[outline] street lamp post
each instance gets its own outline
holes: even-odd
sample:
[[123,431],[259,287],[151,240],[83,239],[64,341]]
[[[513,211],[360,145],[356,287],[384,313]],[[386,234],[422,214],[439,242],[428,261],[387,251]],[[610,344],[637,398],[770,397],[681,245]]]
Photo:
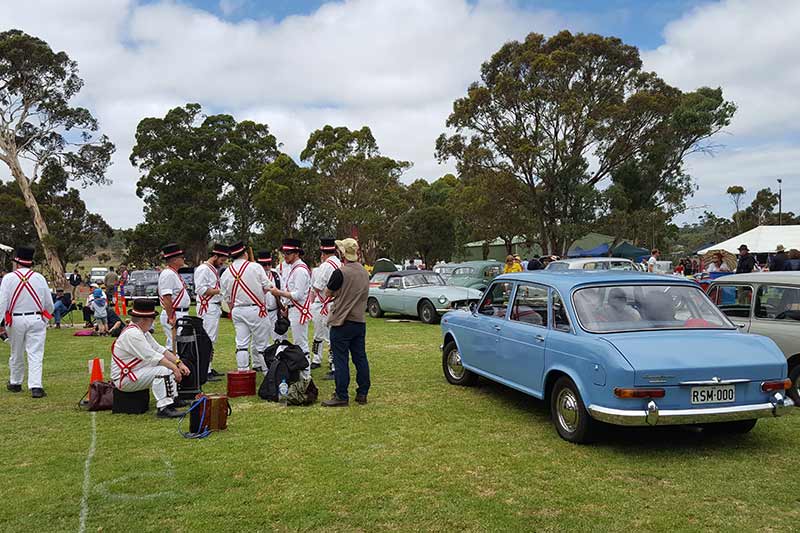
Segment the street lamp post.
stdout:
[[779,187],[779,225],[782,225],[782,179],[778,178],[777,180]]

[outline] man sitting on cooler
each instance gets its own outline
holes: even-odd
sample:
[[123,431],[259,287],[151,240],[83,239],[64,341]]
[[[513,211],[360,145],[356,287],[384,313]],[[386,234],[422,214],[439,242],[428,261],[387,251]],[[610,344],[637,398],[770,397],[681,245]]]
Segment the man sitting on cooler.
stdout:
[[150,388],[156,401],[157,416],[161,418],[176,418],[185,414],[175,408],[178,394],[176,383],[181,381],[183,376],[189,375],[189,369],[171,352],[157,342],[150,333],[156,315],[155,302],[139,299],[133,302],[133,308],[129,313],[132,323],[126,327],[112,345],[112,354],[111,377],[116,388],[125,392],[132,392]]

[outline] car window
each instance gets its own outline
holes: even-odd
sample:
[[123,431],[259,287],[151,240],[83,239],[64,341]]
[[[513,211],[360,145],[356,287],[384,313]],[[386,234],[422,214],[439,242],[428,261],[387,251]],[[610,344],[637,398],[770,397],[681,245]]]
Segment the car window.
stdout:
[[553,329],[566,332],[571,332],[570,324],[567,312],[564,306],[563,301],[558,291],[554,290],[553,289],[552,295]]
[[388,277],[388,273],[384,272],[374,273],[370,281],[370,283],[374,285],[379,284],[383,284],[387,278]]
[[513,285],[511,282],[502,282],[494,284],[487,290],[479,308],[479,313],[489,316],[494,316],[500,318],[504,318],[508,307],[510,295]]
[[750,310],[752,298],[752,288],[749,286],[727,285],[718,285],[709,292],[709,297],[716,306],[729,317],[746,318],[750,318]]
[[386,288],[402,288],[402,278],[400,277],[391,277],[393,278],[389,278],[386,284]]
[[800,321],[800,288],[793,287],[761,286],[757,291],[755,311],[754,313],[756,317],[766,319]]
[[500,274],[500,267],[498,266],[490,266],[492,267],[487,267],[485,271],[484,272],[484,276],[493,278]]
[[631,262],[623,261],[613,261],[608,263],[610,270],[634,270],[633,266]]
[[474,268],[470,267],[462,267],[454,270],[453,275],[454,277],[459,276],[471,276],[474,272]]
[[526,284],[520,284],[517,288],[511,315],[511,320],[538,326],[547,327],[548,321],[548,288],[542,286]]
[[564,262],[552,262],[548,264],[546,268],[552,270],[566,270],[569,268],[569,264]]

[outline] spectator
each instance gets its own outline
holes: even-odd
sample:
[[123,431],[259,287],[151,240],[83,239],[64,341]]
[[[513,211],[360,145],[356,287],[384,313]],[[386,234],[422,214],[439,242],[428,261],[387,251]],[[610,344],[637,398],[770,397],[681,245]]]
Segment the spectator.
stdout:
[[98,284],[93,283],[89,286],[92,289],[86,299],[86,301],[82,308],[83,318],[85,323],[85,327],[88,328],[93,327],[94,313],[92,302],[94,297],[93,292],[94,289],[99,288]]
[[108,307],[106,298],[104,296],[103,292],[99,287],[93,290],[92,308],[94,313],[94,318],[98,333],[101,335],[107,335],[108,327]]
[[56,294],[53,299],[54,303],[54,309],[53,316],[56,329],[61,329],[61,319],[64,314],[68,313],[72,303],[71,296],[65,294],[63,289],[60,288],[56,290]]
[[69,277],[68,280],[71,287],[71,295],[73,300],[75,300],[77,295],[77,288],[82,284],[82,278],[77,268],[75,268],[73,272]]
[[710,273],[715,272],[730,272],[730,269],[723,259],[723,255],[718,252],[713,255],[713,260],[706,268],[706,272]]
[[541,264],[543,269],[545,269],[550,262],[552,262],[552,257],[550,256],[546,256],[542,255],[539,259],[540,264]]
[[114,293],[119,277],[115,271],[113,266],[110,266],[108,272],[105,276],[104,281],[105,289],[107,297],[107,302],[112,302],[114,298]]
[[785,264],[784,271],[800,271],[800,251],[796,249],[790,249],[788,254],[788,258]]
[[788,259],[786,255],[784,246],[780,243],[776,248],[776,252],[771,259],[769,263],[769,271],[784,271]]
[[533,257],[528,261],[527,266],[527,270],[529,271],[540,270],[544,268],[542,264],[537,258]]
[[125,325],[118,315],[116,313],[113,308],[109,307],[107,309],[108,318],[107,316],[108,324],[108,334],[113,337],[118,337]]
[[522,270],[521,265],[517,262],[515,260],[514,256],[508,255],[506,259],[504,268],[503,273],[508,273],[521,272]]
[[753,272],[756,268],[757,264],[754,256],[750,255],[747,245],[743,244],[739,248],[739,258],[737,263],[736,272],[737,274],[742,273],[749,273]]
[[647,272],[657,272],[657,263],[660,256],[660,251],[655,248],[651,250],[651,255],[647,262]]

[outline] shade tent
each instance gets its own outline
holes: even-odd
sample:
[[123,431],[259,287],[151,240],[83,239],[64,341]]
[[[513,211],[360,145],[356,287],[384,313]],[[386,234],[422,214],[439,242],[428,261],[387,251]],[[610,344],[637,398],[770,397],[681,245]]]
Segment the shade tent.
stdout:
[[600,245],[588,250],[584,250],[577,246],[568,253],[568,257],[600,257],[608,255],[609,248],[609,244],[602,244]]
[[745,244],[751,253],[775,253],[777,245],[782,244],[786,250],[793,249],[800,249],[800,225],[784,225],[782,226],[760,226],[720,243],[698,250],[698,254],[702,255],[712,250],[724,250],[737,255],[740,244]]
[[635,246],[627,242],[624,242],[613,249],[612,256],[625,258],[633,260],[636,260],[643,256],[649,256],[650,252],[648,249]]

